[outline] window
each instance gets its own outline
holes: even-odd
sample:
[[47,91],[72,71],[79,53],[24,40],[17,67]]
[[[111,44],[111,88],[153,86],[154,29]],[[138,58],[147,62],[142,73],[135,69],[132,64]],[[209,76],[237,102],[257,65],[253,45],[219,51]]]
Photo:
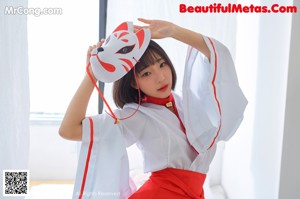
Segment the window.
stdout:
[[[48,10],[47,14],[33,14],[28,14],[28,38],[29,58],[30,92],[31,119],[42,118],[45,116],[49,119],[54,118],[58,119],[64,114],[71,99],[82,80],[85,74],[86,54],[88,46],[98,42],[99,28],[99,1],[95,0],[85,2],[68,0],[60,1],[56,0],[52,1],[44,1],[30,0],[28,3],[28,8],[33,9],[35,13],[39,10],[43,11]],[[98,100],[97,93],[94,93],[88,108],[88,114],[92,114],[97,113]]]

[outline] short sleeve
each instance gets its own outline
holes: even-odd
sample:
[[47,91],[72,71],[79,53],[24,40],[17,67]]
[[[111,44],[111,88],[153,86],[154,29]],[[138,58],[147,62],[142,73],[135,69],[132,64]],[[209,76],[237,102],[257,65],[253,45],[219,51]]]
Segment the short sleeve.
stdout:
[[[108,115],[106,114],[98,114],[100,115],[96,115],[89,117],[85,118],[82,122],[82,129],[83,133],[82,138],[82,142],[86,143],[90,142],[91,138],[90,133],[92,129],[94,130],[94,142],[98,142],[102,139],[103,140],[108,135],[102,132],[102,130],[113,131],[119,131],[119,129],[118,125],[113,125],[114,123],[114,119]],[[93,127],[91,125],[91,118],[93,122]]]

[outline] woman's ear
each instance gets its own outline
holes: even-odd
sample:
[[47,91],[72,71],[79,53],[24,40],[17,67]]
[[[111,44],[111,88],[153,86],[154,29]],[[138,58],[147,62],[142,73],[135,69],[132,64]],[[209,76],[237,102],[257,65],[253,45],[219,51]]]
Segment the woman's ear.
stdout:
[[137,89],[136,82],[132,82],[131,85],[132,88]]

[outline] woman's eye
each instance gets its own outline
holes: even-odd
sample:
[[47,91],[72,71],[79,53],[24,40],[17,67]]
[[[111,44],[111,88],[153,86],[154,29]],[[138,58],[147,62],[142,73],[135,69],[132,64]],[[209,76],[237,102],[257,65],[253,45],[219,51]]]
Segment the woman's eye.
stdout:
[[160,65],[161,68],[165,66],[166,64],[166,62],[162,62]]
[[146,72],[142,74],[142,77],[145,77],[150,75],[152,73],[148,72]]

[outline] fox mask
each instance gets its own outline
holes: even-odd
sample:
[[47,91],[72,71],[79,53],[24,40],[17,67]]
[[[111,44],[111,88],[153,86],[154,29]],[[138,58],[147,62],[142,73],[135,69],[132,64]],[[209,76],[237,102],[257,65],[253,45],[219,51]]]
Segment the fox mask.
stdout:
[[102,47],[93,49],[90,60],[91,65],[94,76],[100,81],[108,83],[116,81],[122,77],[132,69],[141,57],[146,50],[149,44],[151,38],[151,34],[149,29],[142,29],[135,33],[133,29],[133,22],[124,22],[119,25],[105,41],[104,45]]

